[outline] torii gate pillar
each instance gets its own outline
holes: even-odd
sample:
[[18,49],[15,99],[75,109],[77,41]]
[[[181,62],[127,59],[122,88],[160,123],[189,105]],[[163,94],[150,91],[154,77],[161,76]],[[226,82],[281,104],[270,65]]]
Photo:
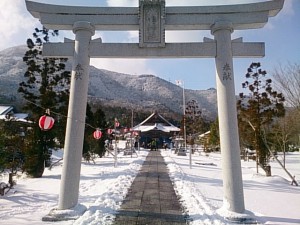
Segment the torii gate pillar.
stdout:
[[62,174],[58,209],[69,209],[73,207],[78,203],[78,199],[80,175],[81,166],[82,150],[84,135],[87,99],[89,76],[89,66],[90,62],[89,53],[89,45],[91,40],[91,36],[94,35],[95,29],[89,22],[79,21],[74,24],[73,31],[75,34],[75,47],[73,59],[71,80],[70,95],[68,110],[68,114],[64,150],[64,157]]
[[231,33],[234,31],[231,23],[225,21],[221,21],[213,24],[211,31],[215,38],[217,48],[217,52],[215,60],[216,64],[216,74],[217,92],[218,112],[219,124],[220,140],[222,160],[223,186],[224,193],[223,202],[223,209],[238,213],[243,213],[245,209],[244,202],[243,185],[241,169],[240,154],[240,150],[237,119],[236,100],[234,83],[233,64],[232,48]]

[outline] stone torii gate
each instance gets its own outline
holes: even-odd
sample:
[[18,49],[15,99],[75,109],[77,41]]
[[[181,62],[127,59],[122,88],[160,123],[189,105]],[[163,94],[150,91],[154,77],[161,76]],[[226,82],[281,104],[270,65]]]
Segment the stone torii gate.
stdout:
[[[67,40],[63,43],[48,43],[43,45],[43,54],[47,57],[65,57],[73,59],[69,106],[64,151],[64,158],[59,200],[58,210],[62,210],[74,208],[78,202],[81,163],[84,128],[84,124],[76,121],[85,121],[89,73],[89,66],[90,58],[211,58],[215,58],[219,123],[222,160],[223,186],[224,192],[223,208],[228,211],[241,214],[245,212],[242,176],[241,171],[239,138],[238,133],[235,90],[234,86],[233,57],[264,57],[264,43],[243,43],[242,38],[231,40],[231,33],[235,30],[254,29],[261,28],[268,22],[268,18],[275,16],[283,8],[284,0],[275,0],[257,3],[234,5],[212,6],[165,7],[165,0],[139,0],[139,7],[84,7],[52,5],[26,1],[27,10],[48,29],[71,30],[75,33],[75,41]],[[192,43],[165,43],[165,30],[210,30],[215,39],[204,38],[204,42]],[[112,30],[116,31],[139,30],[139,43],[102,43],[101,39],[92,40],[95,30]]]

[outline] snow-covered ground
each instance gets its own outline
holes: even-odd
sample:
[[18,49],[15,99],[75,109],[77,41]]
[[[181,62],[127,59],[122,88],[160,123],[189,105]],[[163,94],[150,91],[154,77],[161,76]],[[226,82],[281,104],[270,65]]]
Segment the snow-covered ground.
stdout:
[[[222,224],[228,224],[219,215],[221,210],[218,210],[222,207],[223,191],[222,186],[221,155],[218,153],[211,153],[207,155],[203,153],[195,153],[192,158],[192,169],[190,169],[188,156],[184,157],[168,152],[163,152],[169,169],[171,178],[174,180],[175,188],[182,199],[183,204],[187,211],[193,221],[191,224],[213,224],[217,225]],[[290,225],[300,224],[300,186],[290,186],[291,181],[289,177],[276,161],[271,161],[272,177],[266,177],[261,170],[261,174],[257,174],[255,161],[242,161],[242,166],[245,206],[248,214],[260,222],[266,224]],[[298,184],[300,180],[300,153],[288,153],[286,167],[292,175],[295,175]]]
[[[140,168],[148,152],[147,150],[141,150],[138,155],[126,156],[120,153],[118,159],[118,167],[114,168],[114,158],[110,156],[95,160],[95,164],[83,162],[81,172],[80,192],[79,203],[87,207],[87,211],[76,221],[50,222],[42,222],[41,220],[49,211],[57,206],[62,165],[58,164],[50,170],[46,169],[42,178],[32,179],[23,175],[17,178],[17,185],[5,196],[0,197],[0,223],[7,225],[26,224],[35,225],[39,224],[82,225],[103,224],[108,225],[112,223],[115,213],[119,208],[135,176]],[[193,155],[192,169],[189,168],[189,156],[178,156],[168,150],[161,150],[169,169],[171,178],[174,182],[174,186],[187,212],[190,216],[192,225],[200,225],[204,224],[211,225],[229,224],[219,214],[223,199],[221,170],[221,158],[219,153],[212,153],[208,155],[197,153]],[[242,168],[244,184],[245,205],[248,213],[261,222],[267,224],[293,225],[300,224],[300,187],[292,186],[289,178],[275,161],[271,163],[273,177],[267,177],[257,174],[254,160],[247,162],[242,161]],[[300,184],[300,153],[288,153],[286,166],[292,175],[296,175],[296,179]],[[1,175],[0,180],[7,182],[7,176]],[[55,158],[61,158],[60,152],[55,152]]]

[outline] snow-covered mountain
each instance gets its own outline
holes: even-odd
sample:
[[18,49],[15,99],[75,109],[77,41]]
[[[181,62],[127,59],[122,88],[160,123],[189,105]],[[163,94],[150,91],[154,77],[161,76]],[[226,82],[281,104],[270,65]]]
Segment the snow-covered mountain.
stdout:
[[[153,111],[155,109],[166,110],[181,113],[182,111],[182,89],[176,85],[153,75],[147,74],[135,75],[119,73],[96,68],[91,66],[90,71],[89,96],[89,100],[95,102],[100,102],[106,105],[116,105],[126,107],[131,107],[144,109]],[[27,67],[22,60],[22,58],[27,49],[27,46],[18,46],[0,51],[0,95],[2,95],[19,98],[21,97],[17,91],[19,83],[24,79],[23,76]],[[197,101],[204,114],[210,118],[216,117],[217,107],[216,90],[212,88],[207,90],[185,90],[186,102],[193,99]]]

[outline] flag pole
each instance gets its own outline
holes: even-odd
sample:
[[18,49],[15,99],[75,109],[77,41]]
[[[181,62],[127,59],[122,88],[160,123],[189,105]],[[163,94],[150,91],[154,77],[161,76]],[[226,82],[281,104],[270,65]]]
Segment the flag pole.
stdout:
[[[185,93],[184,82],[181,80],[176,80],[176,83],[177,85],[182,87],[183,95],[183,128],[184,144],[185,152],[187,151],[186,134],[186,120],[185,116],[186,118],[185,107],[186,107],[185,104]],[[189,158],[189,163],[191,169],[192,167],[192,158],[191,151],[190,149]]]

